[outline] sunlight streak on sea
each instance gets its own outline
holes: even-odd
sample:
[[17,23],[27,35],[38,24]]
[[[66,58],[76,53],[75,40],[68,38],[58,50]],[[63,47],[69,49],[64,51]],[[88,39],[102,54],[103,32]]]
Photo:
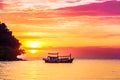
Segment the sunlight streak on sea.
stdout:
[[0,63],[0,80],[120,80],[120,60],[95,60],[83,59],[85,60],[79,59],[81,60],[74,60],[73,63],[45,63],[41,60],[37,61],[4,61],[6,62],[2,61]]

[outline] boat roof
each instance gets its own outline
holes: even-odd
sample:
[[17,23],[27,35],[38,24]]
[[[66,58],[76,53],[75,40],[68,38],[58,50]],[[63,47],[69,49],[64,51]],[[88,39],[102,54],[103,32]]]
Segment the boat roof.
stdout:
[[50,55],[58,55],[60,53],[47,53]]

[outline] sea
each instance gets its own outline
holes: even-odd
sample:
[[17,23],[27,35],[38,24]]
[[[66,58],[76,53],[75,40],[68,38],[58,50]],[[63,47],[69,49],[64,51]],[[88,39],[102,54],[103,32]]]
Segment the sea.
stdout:
[[45,63],[45,62],[41,60],[33,61],[0,61],[0,80],[120,80],[120,60],[108,60],[90,59],[77,59],[72,62],[74,63]]

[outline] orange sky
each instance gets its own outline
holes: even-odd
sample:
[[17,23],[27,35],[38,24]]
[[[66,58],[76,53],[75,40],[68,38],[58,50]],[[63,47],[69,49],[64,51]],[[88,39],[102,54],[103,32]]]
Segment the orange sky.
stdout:
[[[120,25],[119,21],[120,19],[119,12],[114,14],[113,13],[112,11],[109,11],[105,8],[106,11],[100,9],[100,12],[97,8],[97,10],[93,10],[90,8],[86,11],[86,6],[83,8],[79,7],[82,5],[85,5],[89,6],[89,4],[94,3],[103,3],[106,1],[110,1],[108,0],[34,0],[7,0],[0,0],[0,20],[8,25],[8,27],[12,32],[13,30],[13,35],[19,39],[22,44],[22,48],[26,50],[27,53],[37,53],[39,55],[38,53],[42,53],[42,49],[53,47],[88,47],[92,46],[120,48]],[[33,47],[29,44],[33,42],[38,42],[39,45],[33,48]],[[110,9],[114,10],[114,6]],[[81,9],[83,11],[77,11]],[[120,3],[119,1],[115,1],[119,3]],[[36,50],[38,51],[34,51],[34,49]],[[78,6],[76,7],[73,6]]]

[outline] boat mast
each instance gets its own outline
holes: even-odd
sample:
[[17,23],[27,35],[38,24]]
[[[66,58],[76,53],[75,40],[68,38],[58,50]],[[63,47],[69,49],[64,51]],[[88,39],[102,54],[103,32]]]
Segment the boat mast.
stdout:
[[71,58],[71,53],[70,55],[70,60]]

